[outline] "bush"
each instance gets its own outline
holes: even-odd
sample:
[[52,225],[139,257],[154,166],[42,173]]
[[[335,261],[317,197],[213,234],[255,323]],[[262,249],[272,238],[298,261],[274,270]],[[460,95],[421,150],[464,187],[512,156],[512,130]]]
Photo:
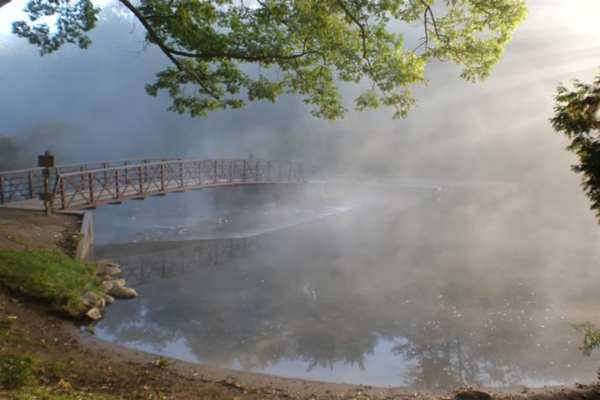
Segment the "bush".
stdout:
[[8,355],[0,356],[0,386],[4,387],[8,389],[13,389],[21,387],[27,384],[32,379],[32,360],[27,357],[23,357]]
[[91,291],[99,294],[103,292],[99,281],[95,274],[96,270],[95,265],[76,260],[56,250],[36,249],[38,250],[14,251],[0,251],[0,284],[19,294],[49,303],[54,309],[72,317],[79,317],[85,312],[86,308],[81,299],[84,294]]
[[584,334],[583,343],[580,347],[585,356],[591,356],[592,351],[600,347],[600,330],[593,325],[589,322],[585,322],[578,324],[574,325],[575,329],[580,332]]

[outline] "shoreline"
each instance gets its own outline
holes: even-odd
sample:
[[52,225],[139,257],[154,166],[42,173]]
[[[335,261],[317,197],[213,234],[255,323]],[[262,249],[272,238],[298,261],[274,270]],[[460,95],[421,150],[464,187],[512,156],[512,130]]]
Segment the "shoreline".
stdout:
[[95,351],[99,351],[117,359],[125,359],[140,363],[149,363],[158,358],[164,359],[179,372],[186,377],[210,381],[219,381],[232,378],[243,386],[260,387],[269,386],[298,395],[323,394],[350,395],[360,392],[367,395],[381,396],[385,398],[401,396],[414,396],[417,394],[440,399],[445,398],[452,394],[464,389],[471,389],[485,392],[495,396],[511,396],[527,394],[546,394],[556,392],[560,393],[574,388],[594,386],[594,383],[585,383],[575,382],[568,384],[533,387],[522,384],[515,384],[507,386],[465,386],[452,389],[424,389],[407,386],[386,386],[355,383],[332,382],[309,379],[280,376],[266,373],[239,370],[197,362],[184,361],[170,356],[163,356],[149,352],[132,348],[116,343],[104,340],[73,326],[80,338],[82,344]]
[[[124,347],[117,344],[104,341],[84,331],[82,327],[49,312],[46,305],[26,300],[20,300],[0,289],[0,321],[10,316],[15,322],[12,331],[15,335],[6,343],[0,342],[0,356],[13,353],[26,354],[36,359],[36,364],[43,366],[40,381],[56,390],[62,380],[74,389],[115,395],[125,399],[151,398],[146,395],[151,392],[165,394],[159,399],[190,399],[194,398],[272,400],[276,399],[329,400],[338,399],[351,400],[407,400],[411,399],[428,400],[449,400],[462,390],[475,390],[489,393],[495,400],[556,400],[593,399],[600,398],[600,384],[550,387],[534,389],[521,386],[501,388],[458,388],[454,390],[424,390],[407,387],[384,387],[323,382],[274,376],[259,373],[247,372],[182,361]],[[55,374],[56,365],[60,365],[60,376]]]

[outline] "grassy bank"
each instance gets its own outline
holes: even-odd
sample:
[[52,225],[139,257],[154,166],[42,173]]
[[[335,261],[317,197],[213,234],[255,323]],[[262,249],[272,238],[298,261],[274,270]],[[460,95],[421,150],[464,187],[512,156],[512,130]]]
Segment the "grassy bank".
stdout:
[[95,276],[95,265],[76,260],[57,250],[35,249],[37,250],[11,251],[5,250],[0,252],[0,284],[15,294],[47,303],[56,311],[70,317],[79,317],[87,310],[82,301],[82,296],[88,292],[102,293],[100,280]]

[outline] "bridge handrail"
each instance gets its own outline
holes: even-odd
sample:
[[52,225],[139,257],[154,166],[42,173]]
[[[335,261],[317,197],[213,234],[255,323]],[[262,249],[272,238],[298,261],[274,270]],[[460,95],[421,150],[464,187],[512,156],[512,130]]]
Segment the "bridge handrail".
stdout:
[[[35,199],[38,193],[42,190],[43,182],[43,167],[33,167],[33,168],[3,171],[0,171],[0,204],[8,203],[22,200]],[[103,161],[98,161],[83,163],[76,163],[60,165],[50,168],[51,180],[50,185],[53,186],[58,182],[58,175],[61,173],[87,171],[91,169],[104,168],[108,166],[118,164],[131,166],[161,161],[170,160],[177,160],[173,158],[135,158],[129,159]]]
[[[173,161],[180,160],[177,158],[133,158],[131,159],[112,160],[104,161],[97,161],[77,163],[66,164],[58,165],[50,169],[58,170],[66,168],[76,168],[84,167],[90,165],[114,164],[129,163],[135,163],[126,165],[136,165],[139,163],[146,164],[150,162]],[[32,168],[27,168],[15,170],[10,170],[0,171],[1,176],[10,175],[37,171],[41,172],[45,169],[42,167],[30,167]],[[92,170],[87,168],[84,170]]]
[[62,209],[93,208],[100,205],[120,203],[128,199],[138,199],[151,196],[215,186],[275,183],[304,183],[304,173],[302,164],[296,161],[248,159],[208,159],[192,158],[142,163],[69,172],[57,173],[53,190],[55,203]]
[[294,161],[271,160],[253,159],[250,160],[246,159],[171,159],[163,161],[156,161],[145,163],[124,165],[112,167],[91,169],[80,171],[75,171],[64,173],[59,172],[57,176],[62,177],[78,176],[76,175],[113,171],[131,169],[131,168],[148,167],[173,164],[180,164],[184,163],[224,161],[231,162],[263,162],[280,163],[288,165],[300,164]]
[[[219,184],[237,184],[291,182],[304,182],[304,174],[302,164],[294,161],[280,160],[239,159],[207,159],[195,158],[179,159],[139,159],[64,165],[49,169],[48,189],[54,194],[54,199],[60,201],[62,209],[87,206],[92,207],[98,204],[135,197],[185,190],[189,187],[207,186],[210,179],[212,186]],[[45,190],[43,168],[28,169],[0,172],[0,204],[34,199]]]

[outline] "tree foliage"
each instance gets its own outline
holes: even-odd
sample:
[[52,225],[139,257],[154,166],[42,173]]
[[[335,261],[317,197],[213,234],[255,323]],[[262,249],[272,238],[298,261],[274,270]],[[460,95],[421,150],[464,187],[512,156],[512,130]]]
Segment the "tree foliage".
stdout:
[[567,149],[575,154],[578,158],[578,162],[572,166],[573,171],[582,174],[582,187],[591,201],[591,209],[595,211],[596,217],[600,220],[600,80],[600,74],[591,84],[575,81],[571,89],[561,85],[558,89],[556,97],[555,114],[551,121],[555,130],[563,133],[570,140]]
[[[178,0],[119,0],[146,29],[148,42],[157,46],[173,62],[171,66],[158,73],[156,81],[146,86],[147,92],[154,96],[165,90],[172,98],[171,110],[202,117],[212,110],[242,107],[249,102],[260,100],[275,101],[283,94],[300,95],[317,116],[332,119],[341,117],[346,111],[339,87],[340,83],[370,82],[354,100],[355,109],[362,110],[384,106],[393,107],[396,117],[405,115],[414,101],[410,91],[410,85],[425,82],[425,66],[435,60],[449,60],[463,67],[462,77],[472,82],[485,78],[499,59],[513,32],[526,15],[524,0]],[[91,43],[87,33],[95,27],[99,10],[88,0],[30,0],[26,8],[30,21],[14,22],[13,31],[38,46],[43,54],[58,50],[64,43],[74,43],[85,49]],[[40,17],[56,16],[56,26],[53,30]],[[423,37],[415,44],[411,36]]]

